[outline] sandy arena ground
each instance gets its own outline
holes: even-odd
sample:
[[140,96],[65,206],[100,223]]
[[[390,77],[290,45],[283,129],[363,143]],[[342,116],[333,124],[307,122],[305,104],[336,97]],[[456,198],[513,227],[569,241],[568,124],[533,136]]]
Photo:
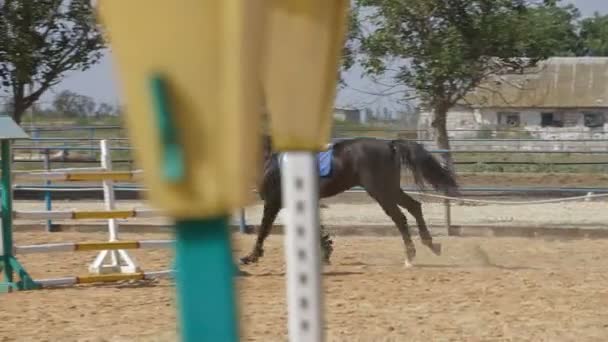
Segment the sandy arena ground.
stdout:
[[[411,269],[403,269],[403,248],[399,237],[334,237],[336,248],[331,266],[326,267],[324,279],[328,341],[608,341],[608,240],[551,240],[512,238],[466,238],[440,237],[445,253],[438,258],[419,245],[417,266]],[[145,284],[129,282],[44,290],[0,296],[0,341],[177,341],[173,286],[170,280],[162,280]],[[281,236],[273,236],[267,242],[266,255],[259,264],[243,268],[252,274],[238,279],[242,318],[242,336],[245,341],[286,341],[285,279]],[[608,228],[608,201],[577,202],[521,206],[511,205],[454,205],[452,213],[453,224],[555,226]],[[374,202],[352,197],[327,200],[330,208],[322,211],[322,221],[329,225],[392,225],[391,221]],[[87,265],[95,258],[95,252],[22,255],[21,260],[36,279],[87,274]],[[18,245],[67,241],[105,241],[105,233],[18,231],[15,237]],[[135,251],[130,252],[145,271],[163,269],[171,265],[171,254],[169,250]],[[102,210],[101,201],[53,201],[54,210]],[[428,224],[438,226],[443,225],[443,205],[429,201],[423,208]],[[250,251],[254,237],[235,235],[235,254],[241,256]],[[164,233],[123,233],[121,239],[159,239],[172,237]],[[44,210],[43,203],[35,201],[16,201],[15,210]],[[262,209],[258,204],[247,208],[248,223],[258,225]],[[120,200],[119,209],[145,208],[145,202]],[[135,219],[128,222],[149,223],[167,223],[157,219]],[[17,224],[44,222],[18,220]]]
[[[328,341],[608,341],[608,240],[547,241],[510,238],[441,238],[445,253],[437,258],[420,246],[416,268],[403,269],[403,246],[398,238],[368,238],[336,237],[333,264],[325,269],[324,282]],[[144,285],[132,283],[93,285],[8,294],[1,297],[0,323],[0,341],[175,341],[177,336],[173,287],[169,280]],[[286,341],[286,316],[282,238],[274,235],[267,242],[266,255],[259,264],[244,268],[252,275],[239,279],[243,341]],[[87,264],[93,260],[95,253],[57,253],[50,255],[24,255],[21,260],[36,278],[85,274]],[[64,241],[104,240],[104,234],[68,232],[57,233],[21,232],[15,235],[18,244]],[[166,268],[171,262],[170,251],[132,251],[144,270]],[[235,236],[235,252],[240,256],[249,251],[253,237]],[[171,237],[161,233],[123,234],[124,239],[153,239]]]

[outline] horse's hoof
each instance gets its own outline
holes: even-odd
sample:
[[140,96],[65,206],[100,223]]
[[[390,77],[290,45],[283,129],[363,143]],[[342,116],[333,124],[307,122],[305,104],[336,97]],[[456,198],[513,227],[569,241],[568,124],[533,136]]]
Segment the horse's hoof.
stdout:
[[438,256],[441,255],[442,251],[442,247],[440,243],[434,243],[430,246],[433,253]]
[[248,265],[257,261],[255,260],[249,256],[241,258],[240,259],[240,263],[243,265]]
[[411,245],[407,247],[406,252],[406,256],[405,260],[404,265],[405,268],[409,268],[413,266],[413,260],[415,259],[416,255],[416,250],[414,246],[412,245]]

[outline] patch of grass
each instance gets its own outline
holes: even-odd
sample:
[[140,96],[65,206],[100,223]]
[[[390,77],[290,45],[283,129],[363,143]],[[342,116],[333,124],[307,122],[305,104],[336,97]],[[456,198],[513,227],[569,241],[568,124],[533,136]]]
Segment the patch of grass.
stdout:
[[[515,153],[511,154],[501,153],[454,153],[454,160],[457,162],[476,162],[473,164],[465,164],[457,165],[457,170],[464,172],[506,172],[539,173],[551,172],[560,173],[603,173],[608,172],[608,165],[571,165],[573,164],[559,165],[563,163],[608,162],[608,155],[589,154],[579,153]],[[500,164],[493,164],[493,162],[500,162]],[[527,163],[525,164],[516,164],[518,163]]]

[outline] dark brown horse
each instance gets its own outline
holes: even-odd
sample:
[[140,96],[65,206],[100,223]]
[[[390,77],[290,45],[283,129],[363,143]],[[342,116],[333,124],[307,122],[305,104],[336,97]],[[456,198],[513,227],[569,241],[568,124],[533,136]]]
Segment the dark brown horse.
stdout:
[[[421,204],[403,192],[400,185],[402,165],[409,168],[417,185],[422,189],[426,180],[434,189],[449,195],[458,195],[458,187],[453,174],[439,163],[423,146],[415,142],[402,140],[394,140],[390,141],[371,138],[356,138],[337,142],[333,145],[331,175],[319,179],[319,198],[331,197],[357,186],[362,187],[370,196],[376,200],[387,215],[393,220],[400,232],[405,245],[406,266],[410,266],[416,254],[416,250],[409,231],[406,217],[398,207],[404,207],[416,220],[422,243],[428,247],[438,256],[441,252],[441,246],[433,241],[422,214]],[[270,138],[266,136],[264,140],[264,171],[258,189],[260,196],[264,202],[263,216],[254,247],[250,254],[240,259],[245,264],[257,262],[264,252],[263,245],[282,206],[281,179],[278,153],[273,153]],[[321,245],[324,256],[324,261],[328,264],[332,249],[332,242],[327,234],[321,233]]]

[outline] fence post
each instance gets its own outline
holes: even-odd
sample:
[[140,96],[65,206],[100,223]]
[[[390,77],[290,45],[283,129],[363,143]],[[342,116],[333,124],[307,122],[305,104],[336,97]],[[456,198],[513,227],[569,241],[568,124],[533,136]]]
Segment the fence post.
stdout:
[[451,234],[451,203],[449,199],[445,199],[444,202],[444,216],[445,220],[444,220],[447,233],[448,236],[452,235]]
[[[43,162],[44,168],[47,172],[51,170],[50,153],[50,149],[43,149]],[[52,198],[50,189],[47,189],[44,194],[46,210],[48,211],[52,211]],[[46,223],[46,232],[55,232],[56,230],[53,225],[52,220],[48,219]],[[51,181],[46,179],[45,184],[48,188],[51,184]]]
[[240,233],[242,234],[246,234],[246,223],[245,212],[244,208],[241,208],[239,211],[239,225]]
[[[93,146],[94,143],[95,133],[96,132],[94,127],[90,128],[89,127],[89,132],[90,146]],[[90,154],[91,158],[94,158],[95,156],[95,151],[92,149],[91,148]]]

